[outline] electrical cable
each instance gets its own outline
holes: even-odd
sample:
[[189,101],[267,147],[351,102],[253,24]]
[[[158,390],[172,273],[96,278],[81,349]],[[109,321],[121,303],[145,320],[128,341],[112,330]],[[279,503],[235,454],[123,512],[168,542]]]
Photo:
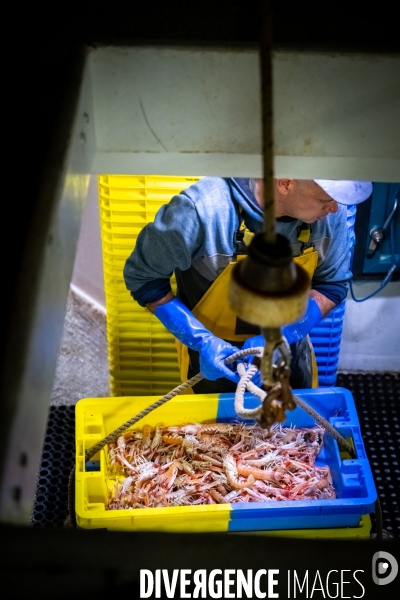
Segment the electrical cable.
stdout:
[[[88,461],[107,444],[118,437],[127,429],[142,419],[148,414],[188,388],[193,386],[204,378],[201,372],[190,379],[176,387],[161,398],[147,407],[139,413],[116,429],[85,452],[85,462]],[[261,409],[261,407],[249,411],[243,407],[245,384],[249,384],[249,390],[254,393],[256,387],[258,391],[256,394],[262,400],[260,392],[266,393],[249,381],[250,377],[255,373],[256,367],[252,364],[247,371],[243,371],[245,365],[238,363],[238,371],[241,376],[241,380],[238,385],[239,393],[235,394],[239,397],[239,405],[235,396],[235,409],[240,416],[241,411],[248,418],[254,419]],[[354,449],[349,443],[331,424],[305,402],[297,397],[293,396],[295,403],[309,414],[320,424],[329,431],[336,441],[344,447],[354,459],[356,455]],[[75,467],[72,468],[69,478],[68,489],[68,515],[64,523],[65,528],[76,527],[75,498]],[[248,356],[258,354],[263,351],[263,347],[256,347],[242,350],[233,354],[224,361],[227,365]]]
[[391,248],[392,264],[388,272],[385,277],[382,281],[378,289],[370,294],[363,298],[356,298],[354,293],[352,280],[349,281],[350,293],[353,300],[358,303],[365,301],[373,297],[381,291],[390,281],[396,268],[400,265],[400,255],[397,262],[395,258],[394,231],[394,220],[392,220],[390,224],[390,244]]

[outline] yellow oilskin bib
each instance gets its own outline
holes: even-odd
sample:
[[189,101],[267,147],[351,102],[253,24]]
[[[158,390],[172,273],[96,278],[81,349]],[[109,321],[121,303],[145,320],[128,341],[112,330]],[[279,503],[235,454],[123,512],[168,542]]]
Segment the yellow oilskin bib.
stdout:
[[[224,269],[192,310],[193,315],[209,330],[217,337],[234,342],[243,342],[254,335],[247,333],[235,334],[237,316],[230,307],[228,300],[228,293],[231,277],[231,273],[236,261],[232,261]],[[318,253],[311,245],[298,256],[294,257],[294,261],[306,270],[311,279],[317,266],[318,260]],[[187,381],[189,362],[189,355],[187,347],[178,340],[176,340],[181,381]],[[317,366],[313,349],[309,340],[312,352],[312,387],[318,387]],[[247,255],[238,255],[237,260],[243,260]],[[299,235],[299,240],[303,242],[307,241]],[[308,238],[311,233],[308,229]]]

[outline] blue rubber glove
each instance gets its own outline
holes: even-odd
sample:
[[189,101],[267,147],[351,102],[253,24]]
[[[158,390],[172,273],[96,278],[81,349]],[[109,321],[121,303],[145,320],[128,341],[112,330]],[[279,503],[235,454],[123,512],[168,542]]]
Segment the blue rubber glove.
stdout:
[[[289,345],[300,341],[319,323],[322,318],[322,313],[317,303],[314,299],[310,298],[308,304],[304,317],[297,322],[284,326],[281,330]],[[260,346],[264,347],[265,343],[265,339],[263,335],[257,335],[246,340],[241,349],[252,348]],[[259,371],[253,378],[252,380],[256,385],[260,386],[261,378]],[[249,357],[249,364],[253,361],[254,357]]]
[[157,307],[154,312],[157,317],[162,323],[178,340],[191,349],[199,352],[200,362],[200,371],[205,378],[212,381],[224,377],[237,383],[239,382],[239,375],[228,366],[223,363],[225,359],[239,350],[238,348],[213,335],[210,331],[206,329],[202,323],[196,319],[189,309],[179,300],[179,299],[175,298],[166,303]]
[[313,298],[310,298],[308,304],[306,312],[302,319],[292,324],[282,327],[282,334],[286,339],[289,345],[302,340],[322,319],[322,314],[318,304]]

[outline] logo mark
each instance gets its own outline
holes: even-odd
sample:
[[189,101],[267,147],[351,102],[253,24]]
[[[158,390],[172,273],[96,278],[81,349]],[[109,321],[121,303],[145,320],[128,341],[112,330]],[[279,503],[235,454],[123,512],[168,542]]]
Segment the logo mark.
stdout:
[[373,555],[372,562],[372,578],[374,583],[378,585],[386,585],[392,582],[396,577],[398,573],[398,565],[397,561],[390,553],[383,551],[378,551]]

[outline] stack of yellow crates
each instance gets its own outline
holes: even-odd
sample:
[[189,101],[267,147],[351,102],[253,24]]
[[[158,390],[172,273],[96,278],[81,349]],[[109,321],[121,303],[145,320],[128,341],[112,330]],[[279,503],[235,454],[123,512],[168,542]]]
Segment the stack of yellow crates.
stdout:
[[[180,383],[175,342],[174,338],[150,312],[136,303],[126,288],[123,277],[123,270],[125,262],[135,247],[137,237],[142,228],[153,220],[158,209],[175,195],[191,185],[202,177],[189,177],[146,175],[100,175],[99,180],[99,193],[100,215],[107,321],[107,334],[111,392],[113,396],[152,395],[163,395]],[[174,291],[176,283],[173,277],[171,282]]]

